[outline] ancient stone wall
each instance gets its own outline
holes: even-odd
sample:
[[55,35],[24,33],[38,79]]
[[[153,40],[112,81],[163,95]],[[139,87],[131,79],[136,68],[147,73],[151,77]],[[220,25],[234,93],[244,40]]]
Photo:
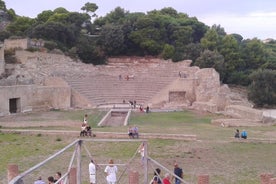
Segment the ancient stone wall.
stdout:
[[25,85],[21,86],[10,86],[0,87],[0,99],[1,103],[0,114],[2,115],[9,114],[10,112],[10,99],[19,99],[19,106],[17,107],[19,112],[31,111],[38,107],[42,106],[46,106],[49,108],[61,108],[63,109],[70,108],[71,93],[71,89],[68,87],[54,87],[42,86],[28,85]]
[[16,48],[27,49],[28,47],[29,42],[27,38],[23,39],[6,39],[4,40],[4,44],[5,50],[13,49]]
[[195,73],[195,76],[198,80],[198,84],[199,84],[196,88],[195,94],[196,96],[196,101],[203,102],[207,102],[211,100],[213,98],[214,94],[217,94],[220,86],[219,74],[212,68],[205,68],[200,70]]
[[5,71],[5,66],[4,51],[4,46],[2,45],[0,45],[0,77]]
[[36,48],[40,48],[44,46],[44,41],[41,39],[33,39],[25,38],[23,39],[6,39],[4,40],[5,50],[13,49],[17,48],[24,49],[22,50],[26,49],[31,48],[29,47]]
[[17,50],[15,54],[18,62],[24,64],[28,62],[33,62],[33,63],[37,62],[42,63],[46,63],[50,64],[53,63],[53,64],[57,62],[63,62],[73,60],[68,57],[64,55],[58,54],[54,54],[39,52],[30,52],[21,50]]
[[244,118],[258,120],[262,121],[263,116],[263,112],[260,110],[254,109],[250,107],[243,106],[237,105],[230,105],[225,108],[226,114],[227,114],[235,118]]

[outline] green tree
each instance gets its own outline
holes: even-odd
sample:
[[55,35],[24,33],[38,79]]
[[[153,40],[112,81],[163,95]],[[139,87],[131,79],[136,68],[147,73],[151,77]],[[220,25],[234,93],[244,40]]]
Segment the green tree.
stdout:
[[173,57],[175,51],[174,46],[167,44],[165,44],[162,52],[162,58],[167,59],[169,59]]
[[0,0],[0,10],[2,10],[6,11],[7,9],[6,10],[6,5],[4,1]]
[[32,29],[31,34],[30,32],[30,37],[37,38],[41,38],[49,41],[53,41],[56,42],[61,50],[66,50],[66,48],[70,48],[73,47],[76,42],[78,35],[74,30],[75,28],[71,26],[68,26],[64,24],[57,22],[48,22],[44,24],[41,24]]
[[224,57],[225,67],[227,75],[224,82],[228,82],[227,80],[228,76],[232,74],[235,71],[239,71],[244,67],[244,63],[242,59],[240,58],[239,45],[236,39],[231,35],[226,35],[222,40],[219,52]]
[[211,51],[217,50],[219,46],[220,42],[220,38],[218,34],[215,29],[209,29],[201,40],[201,44],[204,49],[207,49]]
[[100,47],[97,43],[97,39],[93,38],[94,37],[89,37],[82,35],[81,35],[78,40],[76,45],[77,53],[80,59],[85,63],[90,63],[96,65],[98,65],[105,64],[106,58],[105,53]]
[[17,17],[15,21],[11,23],[7,26],[7,30],[13,35],[20,36],[25,36],[27,32],[32,26],[33,24],[34,26],[35,20],[28,17]]
[[223,80],[225,75],[224,66],[224,60],[223,56],[216,51],[204,50],[201,54],[199,58],[196,59],[195,64],[195,65],[200,67],[201,68],[212,68],[216,69],[217,73],[218,71],[220,75],[220,79],[221,81]]
[[101,35],[101,39],[104,50],[110,55],[116,55],[125,54],[123,53],[125,50],[125,36],[123,31],[122,26],[118,25],[114,25],[108,24],[102,28]]
[[241,58],[244,60],[245,64],[245,68],[246,70],[251,69],[257,69],[261,66],[266,63],[268,57],[268,53],[263,43],[259,40],[255,38],[251,40],[245,40],[241,45],[240,54],[241,52]]
[[276,104],[276,71],[274,70],[260,70],[253,72],[250,76],[250,80],[251,78],[252,82],[249,87],[249,92],[248,96],[250,100],[254,102],[257,106],[262,107],[266,105],[273,106],[275,106]]
[[80,9],[87,12],[85,13],[90,13],[91,11],[92,15],[90,16],[94,17],[98,16],[95,14],[97,13],[95,13],[98,8],[98,6],[94,3],[86,2],[88,3],[84,3],[86,4]]
[[46,10],[37,15],[36,19],[38,23],[44,23],[48,21],[50,17],[54,14],[54,12],[50,10]]

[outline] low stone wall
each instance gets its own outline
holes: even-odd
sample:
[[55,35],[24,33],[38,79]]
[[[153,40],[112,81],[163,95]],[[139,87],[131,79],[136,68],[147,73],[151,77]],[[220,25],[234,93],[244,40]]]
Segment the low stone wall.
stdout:
[[238,118],[249,119],[258,120],[262,121],[263,117],[263,112],[259,110],[244,106],[234,105],[230,105],[225,108],[226,115],[229,115],[234,118]]

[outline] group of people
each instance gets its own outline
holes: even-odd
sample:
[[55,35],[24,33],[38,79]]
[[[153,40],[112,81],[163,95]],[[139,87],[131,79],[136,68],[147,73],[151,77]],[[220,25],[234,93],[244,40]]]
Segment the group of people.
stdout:
[[239,128],[238,130],[237,128],[234,136],[236,138],[240,138],[247,139],[247,131],[243,130],[240,134]]
[[[63,184],[63,180],[61,178],[62,174],[61,176],[61,172],[56,172],[55,176],[50,176],[46,179],[48,179],[48,183],[50,184],[54,184],[54,183],[58,182],[58,184]],[[35,184],[46,184],[42,179],[42,178],[40,175],[38,178],[34,183]]]
[[145,107],[147,108],[145,110],[141,104],[139,108],[140,112],[144,112],[149,113],[149,106]]
[[[115,184],[117,181],[116,173],[118,172],[118,169],[116,165],[114,165],[114,162],[111,158],[109,161],[109,165],[106,166],[104,170],[106,177],[107,184]],[[96,184],[96,167],[97,167],[93,159],[91,159],[91,161],[89,165],[89,172],[90,184]]]
[[151,184],[174,184],[179,184],[181,183],[181,179],[183,179],[183,170],[178,165],[178,163],[174,163],[174,174],[172,177],[169,173],[165,173],[164,177],[162,179],[161,174],[161,170],[158,168],[155,169],[153,178],[152,179],[150,183]]
[[92,130],[91,127],[88,123],[88,116],[89,115],[85,114],[83,122],[81,126],[81,129],[80,136],[90,136],[91,138],[92,134]]
[[134,137],[139,138],[139,131],[137,126],[132,127],[130,126],[129,125],[128,134],[129,138],[136,138]]

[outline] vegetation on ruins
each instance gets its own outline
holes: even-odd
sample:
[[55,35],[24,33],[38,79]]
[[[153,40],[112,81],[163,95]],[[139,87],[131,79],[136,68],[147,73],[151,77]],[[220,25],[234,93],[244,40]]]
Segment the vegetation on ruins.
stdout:
[[[54,10],[46,10],[38,14],[36,18],[17,16],[12,9],[7,10],[4,1],[0,0],[0,9],[8,13],[10,22],[6,28],[0,31],[0,37],[1,41],[12,36],[17,36],[43,39],[46,41],[45,46],[48,50],[59,49],[71,57],[78,58],[86,63],[99,64],[105,64],[106,58],[112,56],[151,56],[160,57],[166,59],[171,59],[175,62],[187,59],[193,60],[193,64],[202,68],[209,67],[215,68],[220,74],[222,83],[248,86],[252,83],[252,79],[249,75],[260,69],[262,73],[266,68],[275,71],[276,65],[276,40],[271,40],[267,44],[256,38],[252,39],[245,39],[237,33],[233,34],[226,34],[224,28],[219,25],[214,25],[210,27],[201,22],[195,17],[189,17],[186,13],[177,12],[174,8],[167,7],[160,10],[153,10],[146,13],[136,12],[132,13],[120,7],[115,8],[114,10],[102,17],[97,17],[96,12],[99,7],[93,3],[87,3],[80,9],[84,12],[71,12],[61,7]],[[275,92],[271,101],[275,102]],[[258,104],[267,104],[266,101]],[[259,98],[257,96],[252,99]]]

